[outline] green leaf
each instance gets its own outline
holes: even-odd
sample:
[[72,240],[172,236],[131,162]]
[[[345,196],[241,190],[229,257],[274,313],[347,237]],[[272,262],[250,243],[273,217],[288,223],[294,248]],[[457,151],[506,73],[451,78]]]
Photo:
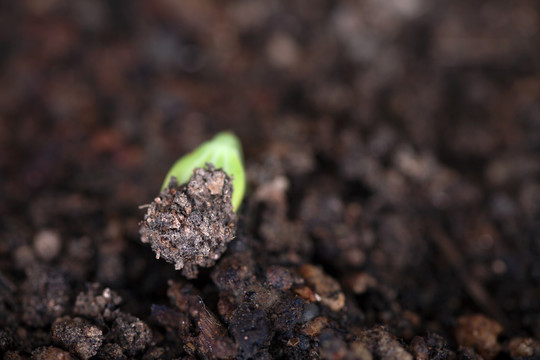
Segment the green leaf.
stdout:
[[202,144],[197,148],[188,154],[176,161],[166,176],[162,188],[162,190],[168,186],[172,176],[176,178],[179,185],[187,183],[196,168],[205,167],[206,163],[211,163],[218,169],[222,169],[227,175],[233,178],[233,183],[232,205],[236,212],[243,199],[246,186],[246,179],[242,156],[242,148],[239,140],[232,132],[222,132],[217,134],[214,138]]

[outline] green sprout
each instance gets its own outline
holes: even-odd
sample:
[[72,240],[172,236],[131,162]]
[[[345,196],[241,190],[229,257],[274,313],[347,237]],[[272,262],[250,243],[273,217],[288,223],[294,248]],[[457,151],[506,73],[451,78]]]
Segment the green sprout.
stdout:
[[208,163],[213,164],[218,169],[222,169],[226,174],[232,178],[233,189],[232,200],[233,209],[236,212],[242,201],[245,192],[246,180],[242,157],[242,148],[239,139],[231,132],[226,131],[217,134],[214,138],[204,143],[188,154],[176,161],[166,176],[161,190],[167,187],[170,181],[173,176],[177,179],[179,186],[188,182],[193,173],[194,169],[203,167]]

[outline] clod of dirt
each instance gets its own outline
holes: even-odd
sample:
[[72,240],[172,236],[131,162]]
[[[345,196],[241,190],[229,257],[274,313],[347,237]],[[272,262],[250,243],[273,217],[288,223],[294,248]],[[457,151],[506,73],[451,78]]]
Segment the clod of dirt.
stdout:
[[269,344],[273,334],[271,323],[263,311],[245,302],[233,312],[232,319],[232,323],[230,327],[230,331],[238,347],[240,358],[262,358],[267,355],[266,350]]
[[97,327],[91,324],[87,321],[80,318],[73,318],[66,317],[56,320],[51,329],[51,335],[53,343],[67,350],[71,353],[76,355],[84,360],[88,359],[96,355],[104,339],[102,331]]
[[128,356],[132,357],[146,349],[152,340],[152,334],[148,325],[136,317],[128,314],[119,313],[114,322],[112,328],[112,333],[116,341]]
[[493,359],[500,352],[501,348],[497,340],[498,335],[502,332],[503,328],[499,323],[482,315],[471,315],[467,316],[463,316],[458,319],[458,327],[456,331],[456,339],[459,345],[466,347],[473,347],[480,355],[486,359]]
[[413,355],[415,360],[428,360],[429,358],[429,348],[426,342],[422,337],[417,336],[412,339],[412,340],[409,346],[409,352]]
[[267,268],[266,273],[266,279],[268,284],[274,288],[282,290],[289,290],[292,286],[294,282],[293,276],[290,271],[286,268],[280,266],[272,265]]
[[319,316],[303,325],[302,332],[306,335],[312,337],[318,337],[323,329],[327,328],[329,323],[329,319],[323,316]]
[[122,298],[115,292],[107,288],[100,290],[100,287],[98,283],[95,283],[87,285],[87,291],[79,293],[76,299],[73,311],[77,315],[102,321],[112,319],[115,310],[122,301]]
[[60,236],[57,231],[49,230],[42,230],[35,235],[33,242],[33,246],[36,254],[42,259],[46,261],[50,261],[54,259],[60,253],[62,244]]
[[362,331],[360,334],[358,341],[362,343],[374,356],[376,358],[391,360],[411,360],[413,359],[412,355],[405,350],[395,336],[380,326],[375,326],[374,328]]
[[534,339],[530,338],[524,338],[519,337],[511,339],[508,345],[509,350],[511,358],[526,357],[530,357],[536,355],[540,355],[540,342]]
[[73,360],[74,358],[70,353],[58,348],[53,346],[43,347],[38,348],[32,352],[32,359],[37,360],[49,360],[53,359],[62,360]]
[[123,349],[117,344],[113,343],[109,343],[104,345],[100,348],[96,357],[99,359],[108,360],[120,360],[127,359],[127,356],[123,353]]
[[197,168],[187,184],[178,186],[174,178],[166,189],[148,206],[148,210],[140,229],[142,243],[150,243],[157,258],[163,257],[167,262],[174,263],[177,270],[182,269],[182,273],[188,278],[196,278],[198,273],[198,267],[212,267],[226,249],[226,245],[236,236],[236,215],[233,211],[231,196],[233,191],[231,179],[221,170],[216,170],[211,164],[207,164],[207,169]]
[[307,264],[302,266],[299,270],[300,273],[310,287],[314,290],[316,299],[320,301],[323,304],[327,306],[333,311],[338,311],[342,309],[345,304],[345,297],[338,282],[334,279],[326,274],[319,268],[309,264]]

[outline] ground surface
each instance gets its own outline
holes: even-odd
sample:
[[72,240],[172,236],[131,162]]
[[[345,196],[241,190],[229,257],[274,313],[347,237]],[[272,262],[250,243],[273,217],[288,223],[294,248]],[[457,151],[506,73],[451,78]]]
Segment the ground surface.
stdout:
[[[540,10],[537,0],[449,1],[336,1],[170,1],[26,0],[0,3],[0,351],[6,359],[96,358],[191,358],[476,359],[540,358],[540,28]],[[187,280],[140,241],[139,226],[147,205],[157,196],[164,175],[177,157],[226,128],[235,132],[243,142],[250,187],[239,214],[238,235],[215,267],[200,270],[197,280]]]

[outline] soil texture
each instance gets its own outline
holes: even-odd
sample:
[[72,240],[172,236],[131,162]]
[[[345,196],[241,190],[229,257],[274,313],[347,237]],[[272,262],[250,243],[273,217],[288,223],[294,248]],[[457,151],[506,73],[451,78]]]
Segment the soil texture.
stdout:
[[[0,2],[0,357],[7,359],[260,359],[463,360],[540,359],[540,23],[540,6],[537,0],[389,0],[330,1],[324,0],[155,0],[26,0]],[[212,166],[197,171],[191,183],[159,190],[166,172],[176,159],[225,129],[237,134],[243,144],[248,186],[242,206],[232,213],[230,177]]]

